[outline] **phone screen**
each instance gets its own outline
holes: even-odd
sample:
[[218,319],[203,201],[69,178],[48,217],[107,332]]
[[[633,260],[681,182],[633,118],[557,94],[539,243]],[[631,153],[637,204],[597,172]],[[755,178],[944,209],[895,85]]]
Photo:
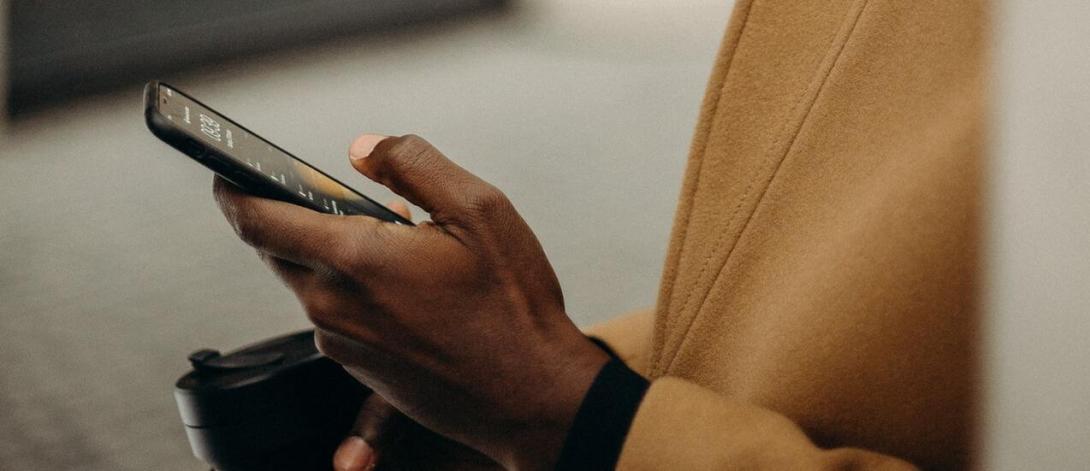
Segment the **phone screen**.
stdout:
[[158,92],[158,107],[161,114],[192,137],[198,139],[235,163],[248,166],[271,182],[324,209],[327,213],[340,215],[375,214],[386,210],[309,165],[261,138],[247,131],[237,124],[167,86],[160,84]]

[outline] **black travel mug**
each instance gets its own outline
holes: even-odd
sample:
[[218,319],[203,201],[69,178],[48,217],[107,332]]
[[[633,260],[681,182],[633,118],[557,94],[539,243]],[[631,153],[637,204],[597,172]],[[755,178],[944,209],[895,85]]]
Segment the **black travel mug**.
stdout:
[[201,350],[189,355],[193,369],[176,382],[175,396],[194,455],[218,471],[293,470],[331,469],[333,452],[352,426],[362,401],[369,392],[340,366],[317,351],[312,329],[267,340],[224,355],[212,350]]

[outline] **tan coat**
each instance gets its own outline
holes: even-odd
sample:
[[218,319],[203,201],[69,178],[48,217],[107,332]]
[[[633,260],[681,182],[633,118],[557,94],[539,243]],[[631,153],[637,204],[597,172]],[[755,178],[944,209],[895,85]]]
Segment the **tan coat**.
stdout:
[[739,0],[709,84],[691,151],[656,311],[625,317],[593,329],[653,382],[624,445],[619,468],[629,470],[747,469],[962,468],[969,465],[975,398],[980,170],[984,139],[987,5],[981,0]]

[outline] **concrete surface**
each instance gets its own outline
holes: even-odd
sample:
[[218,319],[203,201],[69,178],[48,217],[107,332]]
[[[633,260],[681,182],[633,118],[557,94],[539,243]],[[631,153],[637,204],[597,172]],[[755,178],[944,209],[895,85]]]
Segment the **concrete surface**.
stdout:
[[[680,0],[671,1],[529,1],[503,15],[374,37],[359,37],[164,77],[286,148],[381,199],[388,195],[353,175],[345,159],[347,145],[358,132],[420,133],[463,165],[504,189],[538,233],[560,276],[573,317],[583,325],[653,303],[688,144],[705,81],[730,8],[730,1]],[[18,120],[0,140],[0,435],[0,470],[63,469],[98,470],[204,469],[190,454],[171,395],[172,382],[186,369],[185,354],[199,347],[229,348],[307,325],[294,299],[231,232],[212,203],[209,174],[154,139],[141,122],[139,85],[115,93],[86,99]]]

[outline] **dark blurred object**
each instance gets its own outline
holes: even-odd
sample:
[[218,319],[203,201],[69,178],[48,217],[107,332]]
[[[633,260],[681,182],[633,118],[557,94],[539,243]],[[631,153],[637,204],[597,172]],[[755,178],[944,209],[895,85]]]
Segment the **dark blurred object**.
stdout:
[[8,111],[15,114],[84,94],[123,84],[140,83],[192,65],[249,54],[269,51],[338,36],[387,30],[409,24],[442,19],[501,6],[506,0],[238,0],[234,1],[198,0],[175,2],[140,0],[63,1],[58,0],[10,0],[10,91]]
[[176,381],[175,395],[190,443],[196,456],[219,471],[264,471],[329,469],[335,448],[347,434],[368,391],[339,365],[320,354],[315,347],[313,330],[270,339],[225,355],[213,350],[200,350],[189,356],[194,369]]

